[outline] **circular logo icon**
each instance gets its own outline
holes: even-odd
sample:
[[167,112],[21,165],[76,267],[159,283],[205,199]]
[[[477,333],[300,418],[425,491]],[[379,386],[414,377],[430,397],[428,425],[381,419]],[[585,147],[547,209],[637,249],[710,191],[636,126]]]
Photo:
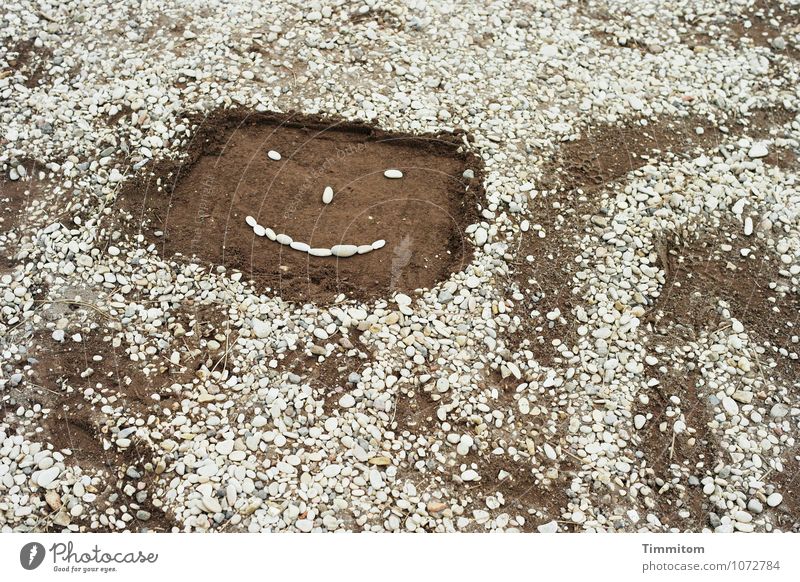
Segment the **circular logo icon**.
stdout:
[[27,570],[33,570],[40,566],[45,557],[45,549],[43,545],[37,542],[30,542],[23,546],[20,552],[20,562],[23,568]]

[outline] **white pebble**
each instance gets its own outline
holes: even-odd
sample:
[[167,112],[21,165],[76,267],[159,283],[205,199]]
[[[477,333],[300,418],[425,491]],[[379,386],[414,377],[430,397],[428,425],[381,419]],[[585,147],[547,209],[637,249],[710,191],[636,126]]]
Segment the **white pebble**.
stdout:
[[256,228],[254,227],[258,224],[255,218],[249,215],[245,217],[245,223],[252,228]]
[[290,243],[290,247],[295,250],[297,250],[303,252],[307,252],[310,250],[310,246],[306,243],[297,241],[294,241]]
[[747,237],[753,234],[754,227],[752,218],[748,216],[748,217],[745,218],[744,225],[744,233]]
[[468,482],[471,481],[478,481],[480,478],[479,474],[473,469],[468,469],[461,473],[461,479]]
[[484,245],[487,242],[488,236],[487,230],[482,227],[479,227],[474,234],[476,245],[480,247]]
[[333,193],[333,189],[329,186],[328,186],[324,189],[322,197],[322,201],[324,204],[328,204],[332,201],[334,192]]
[[386,241],[382,239],[380,239],[376,241],[371,244],[373,250],[378,250],[384,247],[386,243]]
[[348,257],[355,255],[358,251],[358,247],[355,245],[345,244],[343,245],[336,245],[331,248],[331,253],[335,256],[343,258]]
[[370,252],[373,250],[372,245],[359,245],[357,248],[357,253],[360,254],[365,254]]
[[384,177],[391,179],[399,179],[403,177],[403,173],[399,170],[395,169],[387,169],[384,173]]
[[559,529],[558,522],[554,520],[546,523],[538,526],[537,527],[538,532],[543,533],[556,533]]
[[729,416],[733,416],[739,413],[739,409],[738,404],[731,398],[726,396],[722,398],[722,406],[725,411]]
[[285,234],[281,233],[276,235],[276,241],[283,245],[290,245],[293,241],[293,239],[289,236]]
[[759,158],[766,157],[769,153],[767,148],[764,143],[759,142],[753,145],[748,152],[748,156],[751,158]]
[[766,500],[768,506],[772,507],[776,507],[781,504],[783,500],[783,496],[779,493],[775,492],[768,496]]
[[60,474],[60,470],[58,466],[53,466],[48,469],[42,471],[37,474],[35,480],[36,484],[40,486],[45,488],[52,484],[56,478]]
[[312,248],[307,251],[309,255],[320,257],[327,257],[332,255],[331,249],[325,248]]
[[254,233],[258,236],[262,237],[266,235],[266,229],[262,226],[258,224],[256,224],[253,228]]
[[272,150],[269,150],[267,154],[270,159],[276,161],[282,160],[281,159],[281,154],[276,151]]
[[277,236],[273,229],[267,227],[263,230],[265,230],[265,235],[269,240],[274,241],[276,240]]

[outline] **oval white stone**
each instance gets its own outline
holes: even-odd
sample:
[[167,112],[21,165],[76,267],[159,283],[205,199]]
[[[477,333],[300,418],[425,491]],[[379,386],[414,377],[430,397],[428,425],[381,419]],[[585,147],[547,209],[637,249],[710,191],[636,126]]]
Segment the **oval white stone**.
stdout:
[[290,243],[290,247],[295,250],[297,250],[303,252],[307,252],[310,250],[310,246],[306,243],[298,241],[294,241]]
[[248,215],[245,219],[246,224],[252,228],[254,228],[257,224],[257,220],[253,217]]
[[371,252],[373,249],[371,245],[359,245],[357,248],[357,253],[360,254],[365,254]]
[[348,257],[355,255],[358,251],[358,247],[356,245],[346,244],[344,245],[336,245],[331,248],[331,253],[335,256],[343,258]]
[[382,239],[380,239],[376,241],[371,244],[373,250],[377,250],[382,248],[386,245],[386,241]]
[[761,158],[767,156],[769,152],[766,146],[762,141],[753,145],[750,149],[748,153],[750,158]]
[[395,169],[387,169],[384,173],[384,177],[391,179],[398,179],[403,177],[403,173],[399,170]]
[[332,255],[331,249],[325,248],[312,248],[307,251],[309,255],[320,257],[328,257]]
[[275,241],[277,236],[275,232],[271,228],[267,227],[266,229],[265,227],[265,236],[269,239],[273,241]]
[[262,226],[258,224],[257,224],[253,227],[254,233],[258,236],[265,236],[266,232],[266,229]]
[[282,233],[276,235],[276,241],[284,245],[290,245],[293,241],[293,239],[287,235]]
[[461,473],[461,477],[463,481],[479,481],[480,477],[476,470],[468,469]]
[[281,154],[278,152],[273,150],[269,150],[267,154],[270,159],[276,161],[282,160],[281,159]]
[[333,193],[333,189],[329,186],[328,186],[324,189],[322,197],[322,201],[324,204],[328,204],[332,201],[334,192]]
[[767,497],[767,504],[771,507],[776,507],[781,504],[783,500],[783,496],[777,492],[775,492]]
[[41,487],[45,488],[52,484],[54,480],[59,476],[60,470],[57,466],[53,466],[45,470],[40,471],[36,476],[35,480],[37,484]]

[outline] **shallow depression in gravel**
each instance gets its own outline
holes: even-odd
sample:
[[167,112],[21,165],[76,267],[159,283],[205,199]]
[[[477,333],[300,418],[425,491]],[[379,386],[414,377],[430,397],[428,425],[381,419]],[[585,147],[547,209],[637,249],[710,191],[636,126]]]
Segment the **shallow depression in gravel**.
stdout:
[[[142,232],[166,256],[181,262],[197,259],[208,264],[241,271],[267,289],[276,290],[284,299],[325,302],[342,292],[351,298],[370,299],[388,296],[393,292],[431,287],[462,266],[470,256],[470,247],[463,235],[464,229],[474,218],[481,189],[479,158],[466,152],[463,136],[450,134],[424,135],[392,134],[370,126],[308,117],[236,113],[209,117],[199,123],[183,164],[168,163],[146,172],[120,194],[119,203],[131,216],[122,226],[131,236]],[[297,247],[330,248],[339,245],[368,245],[384,239],[385,246],[367,254],[341,258],[297,252]],[[289,247],[257,233],[271,231],[302,244]],[[323,203],[322,195],[328,187],[336,193],[329,204]],[[387,170],[402,171],[402,179],[389,179],[385,174]],[[261,228],[252,228],[246,217],[252,217]]]

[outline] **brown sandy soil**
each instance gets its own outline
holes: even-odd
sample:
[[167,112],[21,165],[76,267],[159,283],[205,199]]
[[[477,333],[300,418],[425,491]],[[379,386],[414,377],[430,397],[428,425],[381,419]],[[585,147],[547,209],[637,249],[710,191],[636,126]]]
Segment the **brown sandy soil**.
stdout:
[[21,233],[19,227],[26,217],[27,209],[36,201],[42,198],[47,183],[40,181],[36,175],[37,165],[30,161],[24,161],[13,166],[22,165],[27,173],[26,177],[13,181],[8,178],[8,172],[10,168],[4,171],[0,183],[0,267],[11,268],[15,263],[13,256],[17,249]]
[[[569,500],[569,481],[580,466],[578,460],[568,456],[558,461],[550,461],[542,451],[542,445],[546,442],[554,446],[560,444],[569,417],[562,411],[557,413],[558,419],[553,421],[543,408],[542,414],[524,417],[524,428],[512,429],[505,428],[493,433],[490,439],[478,431],[473,423],[463,418],[454,422],[448,432],[472,435],[476,446],[465,455],[457,454],[455,445],[447,444],[442,452],[447,458],[448,473],[439,473],[417,468],[415,464],[427,460],[412,449],[398,477],[412,481],[419,491],[435,492],[435,499],[430,507],[437,507],[437,513],[451,507],[452,503],[441,483],[471,466],[481,467],[481,481],[462,484],[459,495],[466,501],[464,508],[469,516],[473,510],[481,510],[495,516],[503,513],[526,518],[522,531],[534,531],[537,524],[554,520],[559,521],[561,531],[572,531],[574,524],[562,519],[561,512]],[[422,388],[401,390],[393,423],[394,431],[408,438],[412,435],[423,449],[427,449],[429,436],[441,433],[442,424],[436,416],[437,408],[444,403],[434,391],[431,385]],[[484,380],[480,380],[476,386],[492,403],[493,408],[504,415],[504,428],[523,421],[517,402],[522,395],[514,390],[518,384],[510,377],[502,380],[499,373],[492,373]],[[500,447],[505,450],[511,444],[518,450],[514,459],[508,453],[499,456],[493,452]],[[485,502],[492,496],[501,501],[500,508],[489,510]],[[480,532],[485,528],[481,523],[473,523],[470,531]]]
[[30,40],[19,43],[11,48],[4,56],[11,69],[20,71],[25,78],[25,86],[29,88],[35,87],[46,73],[46,68],[50,65],[52,58],[52,54],[50,50],[45,48],[35,48],[34,41]]
[[[461,152],[459,135],[411,136],[386,133],[366,126],[295,116],[228,114],[205,119],[190,147],[188,160],[182,165],[165,164],[122,191],[118,202],[131,217],[122,227],[129,236],[142,231],[164,254],[185,262],[195,257],[202,262],[244,272],[265,289],[273,289],[289,300],[325,302],[342,293],[362,300],[386,295],[390,292],[429,288],[468,261],[472,253],[463,236],[463,228],[472,221],[481,191],[479,158]],[[256,235],[244,220],[250,214],[262,225],[318,248],[341,244],[369,244],[382,238],[388,242],[383,249],[345,259],[312,257]],[[387,168],[399,168],[405,173],[402,180],[389,180],[382,175]],[[320,200],[324,187],[332,186],[335,193],[332,204],[324,205]],[[283,160],[275,162],[265,156],[270,149],[282,152]],[[477,173],[472,181],[461,177],[467,168]]]
[[[702,331],[714,330],[720,326],[724,309],[744,324],[757,341],[773,348],[791,348],[791,336],[797,334],[800,321],[800,292],[787,286],[789,280],[781,275],[782,266],[778,257],[756,239],[735,234],[742,229],[740,225],[728,224],[711,229],[702,237],[661,241],[661,247],[667,281],[648,317],[657,329],[671,328],[686,340],[697,338]],[[741,249],[750,250],[746,257],[742,255]],[[729,246],[728,251],[721,248],[725,243]]]

